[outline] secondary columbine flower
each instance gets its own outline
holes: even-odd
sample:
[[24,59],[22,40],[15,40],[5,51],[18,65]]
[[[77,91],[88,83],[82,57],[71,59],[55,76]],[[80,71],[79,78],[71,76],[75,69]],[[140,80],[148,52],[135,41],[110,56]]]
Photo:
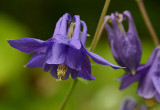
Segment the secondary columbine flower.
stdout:
[[[26,67],[31,68],[37,68],[42,67],[46,73],[49,69],[51,73],[55,78],[62,80],[64,80],[68,78],[70,74],[73,79],[78,78],[76,77],[81,77],[88,80],[92,80],[96,78],[91,75],[91,68],[90,61],[88,56],[90,56],[93,60],[94,61],[99,64],[111,66],[115,69],[117,69],[121,67],[112,64],[107,61],[101,57],[93,53],[88,51],[85,47],[86,40],[87,36],[87,27],[85,23],[85,22],[80,20],[79,16],[75,15],[73,19],[71,17],[68,13],[65,13],[59,20],[56,25],[55,31],[54,32],[53,37],[46,41],[44,41],[37,39],[29,38],[25,38],[14,40],[8,40],[9,44],[14,48],[26,53],[31,53],[35,52],[35,53],[26,66]],[[83,31],[81,35],[81,32],[81,26],[83,27]],[[69,27],[68,29],[66,28]],[[74,30],[73,29],[74,26]]]
[[137,68],[136,75],[132,75],[131,73],[127,74],[126,74],[122,77],[118,79],[121,80],[122,80],[121,87],[119,88],[124,89],[134,82],[138,81],[139,83],[138,92],[137,90],[138,95],[139,95],[145,98],[145,99],[149,99],[154,98],[158,101],[160,102],[160,72],[160,46],[156,48],[155,49],[152,53],[149,60],[148,60],[147,64],[143,65],[142,65]]
[[[105,20],[106,19],[110,19],[110,20],[112,24],[113,30],[108,23],[107,25],[106,23],[106,29],[108,33],[108,36],[113,55],[118,64],[124,67],[126,67],[127,72],[132,72],[132,74],[134,74],[136,69],[139,64],[141,57],[142,50],[141,45],[136,29],[134,22],[131,15],[129,11],[126,11],[122,14],[117,14],[119,13],[111,14],[111,16],[106,16]],[[128,19],[129,25],[128,32],[125,31],[122,22],[124,19],[125,21],[127,17]]]
[[132,99],[130,98],[126,98],[128,99],[125,99],[122,106],[120,110],[147,110],[147,107],[144,105],[138,106],[136,102]]

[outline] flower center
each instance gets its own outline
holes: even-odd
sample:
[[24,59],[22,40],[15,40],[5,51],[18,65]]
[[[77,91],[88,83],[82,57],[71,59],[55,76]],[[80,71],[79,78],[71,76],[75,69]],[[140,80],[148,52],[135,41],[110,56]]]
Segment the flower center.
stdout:
[[68,69],[68,67],[67,67],[63,64],[59,65],[58,64],[57,73],[58,79],[62,80],[64,77]]

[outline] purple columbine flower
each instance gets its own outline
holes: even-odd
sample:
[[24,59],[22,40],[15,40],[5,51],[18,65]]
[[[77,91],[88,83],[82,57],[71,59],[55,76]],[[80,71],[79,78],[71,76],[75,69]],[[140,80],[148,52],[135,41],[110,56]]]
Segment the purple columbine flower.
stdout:
[[[122,68],[120,67],[112,64],[96,54],[89,51],[85,48],[85,45],[87,37],[87,27],[85,23],[85,22],[80,20],[79,16],[75,15],[73,19],[71,17],[68,13],[65,13],[59,20],[56,25],[53,37],[46,41],[38,40],[40,39],[29,38],[25,38],[14,40],[8,40],[9,44],[14,48],[26,53],[35,53],[26,66],[26,67],[31,68],[43,68],[45,72],[51,71],[49,72],[57,79],[64,80],[68,78],[70,74],[73,79],[80,77],[89,80],[93,80],[96,78],[95,77],[91,75],[91,66],[90,62],[89,57],[98,64],[110,66],[115,69]],[[81,33],[81,27],[83,27],[82,34]]]
[[145,65],[141,65],[137,68],[136,73],[136,75],[132,75],[131,73],[127,74],[126,74],[120,78],[118,79],[122,81],[120,89],[124,89],[128,87],[128,86],[134,82],[138,81],[139,82],[138,91],[137,90],[138,95],[142,96],[143,98],[148,99],[155,98],[159,103],[160,101],[160,46],[158,47],[156,47],[152,53],[148,61]]
[[[135,25],[132,17],[129,11],[125,11],[123,14],[115,13],[116,14],[111,14],[111,16],[106,16],[105,20],[109,19],[110,20],[112,24],[112,29],[111,27],[107,22],[106,27],[106,28],[108,35],[109,40],[112,52],[113,55],[115,59],[120,66],[126,67],[125,71],[126,70],[128,72],[132,72],[132,74],[134,74],[140,62],[142,51],[141,43],[137,33]],[[127,32],[126,32],[123,26],[122,21],[126,20],[127,18],[128,20],[128,25],[129,23],[128,30]]]
[[142,105],[138,106],[136,102],[132,99],[130,98],[126,98],[128,99],[125,99],[122,106],[120,110],[147,110],[147,109],[146,105]]

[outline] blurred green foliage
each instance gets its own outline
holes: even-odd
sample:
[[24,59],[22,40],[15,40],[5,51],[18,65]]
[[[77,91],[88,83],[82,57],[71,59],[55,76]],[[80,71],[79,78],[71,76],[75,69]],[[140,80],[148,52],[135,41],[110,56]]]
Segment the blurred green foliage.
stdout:
[[[11,48],[7,42],[7,39],[14,39],[28,37],[32,37],[40,39],[45,40],[49,39],[52,35],[55,25],[57,21],[63,14],[67,12],[71,14],[72,16],[76,14],[80,15],[81,19],[87,23],[88,28],[88,32],[90,36],[87,41],[87,46],[88,48],[92,40],[101,12],[105,0],[1,0],[0,3],[1,4],[0,9],[0,110],[57,110],[66,94],[73,80],[69,79],[65,81],[56,81],[56,78],[51,77],[50,72],[46,73],[41,69],[32,69],[23,67],[29,60],[32,54],[26,54],[12,48]],[[137,84],[134,84],[127,89],[123,91],[118,90],[120,82],[114,80],[120,76],[125,72],[122,70],[113,70],[111,67],[101,66],[92,62],[92,74],[97,77],[95,81],[89,81],[87,85],[79,81],[66,107],[66,110],[118,110],[123,100],[127,96],[132,96],[137,99],[141,104],[145,101],[141,98],[136,95]],[[116,11],[121,12],[125,10],[130,10],[132,14],[135,21],[140,38],[142,42],[143,50],[143,56],[141,62],[146,63],[154,47],[153,43],[143,21],[142,17],[134,0],[112,0],[107,13],[109,14]],[[159,18],[159,7],[160,1],[156,0],[144,0],[145,4],[150,17],[154,27],[158,35],[160,35],[159,27],[160,23],[158,22]],[[104,32],[100,41],[96,48],[95,52],[111,62],[116,64],[112,56],[107,39],[106,31]]]

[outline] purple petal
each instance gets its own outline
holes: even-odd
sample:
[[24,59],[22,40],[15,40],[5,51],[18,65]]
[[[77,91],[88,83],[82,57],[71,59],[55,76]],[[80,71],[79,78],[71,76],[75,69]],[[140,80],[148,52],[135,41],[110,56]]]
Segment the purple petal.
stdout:
[[155,95],[155,97],[156,101],[160,102],[160,94],[157,92]]
[[84,54],[83,54],[81,49],[79,50],[75,49],[71,47],[69,47],[68,50],[66,57],[66,63],[71,69],[80,70],[81,70],[81,65],[83,60]]
[[120,29],[116,20],[116,16],[113,14],[111,14],[111,18],[112,22],[113,30],[116,36],[117,38],[117,36],[121,36],[122,34],[121,30]]
[[106,26],[105,26],[108,36],[110,43],[114,38],[116,36],[112,29],[109,25],[110,24],[106,24]]
[[79,73],[79,72],[73,69],[68,70],[70,71],[71,75],[72,78],[75,79],[78,77]]
[[80,19],[78,15],[75,15],[73,19],[75,19],[75,24],[76,22],[75,26],[72,37],[71,39],[75,39],[80,40],[81,28],[81,23]]
[[152,64],[157,53],[160,49],[160,46],[159,46],[155,48],[152,53],[147,63],[147,65],[151,65]]
[[[142,82],[139,86],[138,91],[137,90],[138,95],[139,95],[147,99],[153,98],[156,92],[156,91],[152,83],[149,83],[151,84],[147,83],[148,84],[150,84],[145,86],[149,86],[147,87],[149,88],[145,87],[144,88],[145,84],[143,83],[142,85]],[[152,87],[149,87],[150,85]]]
[[28,68],[39,68],[43,67],[44,62],[45,64],[46,58],[46,54],[44,53],[40,53],[36,52],[32,57],[26,66]]
[[57,72],[58,65],[53,65],[52,63],[51,72],[50,70],[51,75],[57,79],[58,79]]
[[122,80],[120,87],[121,91],[123,89],[125,89],[133,83],[139,80],[141,75],[139,74],[133,75],[130,73],[128,74],[126,74],[118,79],[116,80]]
[[60,64],[64,63],[66,55],[66,49],[67,49],[66,45],[61,44],[57,43],[55,43],[52,47],[52,51],[50,56],[48,58],[46,62],[48,64]]
[[104,65],[110,66],[115,69],[119,69],[123,67],[117,66],[109,62],[103,58],[96,54],[88,51],[87,54],[90,56],[92,60],[99,64]]
[[56,26],[54,32],[53,37],[58,34],[59,34],[59,32],[62,20],[62,17],[61,17],[56,24]]
[[8,40],[8,43],[14,48],[21,51],[26,53],[30,53],[34,52],[47,45],[47,42],[37,39],[29,38],[22,38],[20,39],[12,40]]
[[[111,41],[112,43],[113,44],[116,39],[115,31],[114,33],[113,30],[108,23],[105,25],[106,32],[107,30],[108,38],[112,49]],[[110,16],[106,16],[105,19],[105,21],[111,19],[111,17]]]
[[95,77],[91,75],[91,68],[90,61],[87,55],[86,54],[83,60],[82,67],[83,68],[79,71],[77,71],[72,69],[70,70],[72,78],[74,79],[78,77],[80,77],[87,80],[94,80],[95,78]]
[[51,64],[44,64],[44,67],[43,68],[45,72],[47,72],[51,69],[53,65]]
[[112,56],[113,55],[115,59],[118,64],[124,67],[127,66],[123,63],[125,62],[121,60],[119,55],[118,54],[118,50],[119,49],[115,48],[113,39],[112,41],[110,41],[111,48],[112,52]]
[[138,67],[135,75],[132,75],[132,73],[125,74],[125,75],[117,79],[117,80],[122,81],[121,84],[120,89],[124,89],[131,85],[133,83],[140,80],[142,78],[140,77],[144,77],[143,76],[149,69],[149,67],[144,65],[142,66],[140,66]]
[[[134,33],[136,32],[131,32],[133,33],[127,33],[127,37],[129,42],[128,47],[127,49],[126,47],[126,53],[125,52],[123,53],[126,58],[128,58],[128,62],[127,60],[128,63],[129,68],[130,66],[130,70],[135,70],[136,68],[139,64],[141,59],[142,53],[142,48],[140,40],[137,34]],[[127,53],[127,55],[125,54]]]
[[153,98],[156,92],[156,90],[154,86],[152,81],[151,80],[151,79],[145,77],[145,78],[142,79],[139,83],[138,92],[137,90],[138,95],[139,95],[147,99]]
[[91,74],[91,66],[89,57],[86,55],[85,54],[82,65],[82,69],[87,71],[87,72]]
[[[90,62],[88,62],[89,58],[87,58],[89,56],[85,56],[87,57],[85,58],[84,58],[83,62],[82,66],[83,64],[82,69],[83,70],[78,71],[71,69],[73,70],[70,70],[72,78],[75,79],[78,77],[80,77],[87,80],[94,80],[95,78],[96,77],[92,76],[90,72],[91,70],[90,71],[91,66],[87,64],[90,64]],[[85,67],[86,66],[88,67]]]
[[75,15],[74,17],[76,25],[75,23],[75,26],[72,37],[70,40],[70,44],[77,48],[78,49],[82,48],[81,47],[80,37],[81,31],[81,22],[79,16]]
[[160,72],[156,71],[158,72],[154,74],[158,74],[152,77],[153,83],[155,87],[159,94],[160,94],[160,84],[159,86],[160,82],[160,75],[159,77],[160,73]]
[[121,110],[133,110],[136,106],[136,104],[134,100],[130,98],[126,99],[123,103],[122,108],[121,106]]
[[81,48],[81,44],[80,40],[75,39],[71,39],[69,43],[70,43],[70,46],[75,47],[73,48],[80,49]]
[[[115,34],[109,24],[107,23],[105,26],[105,28],[107,32],[110,43],[111,42],[115,36]],[[111,17],[109,16],[105,16],[105,20],[104,21],[111,19]]]
[[67,45],[76,49],[80,49],[81,48],[81,44],[79,40],[75,39],[70,40],[69,41],[67,37],[60,34],[58,34],[54,36],[54,38],[57,42],[62,44]]
[[89,73],[87,72],[89,71],[83,70],[79,71],[79,72],[75,70],[71,69],[73,70],[70,70],[71,76],[74,80],[75,79],[78,77],[88,80],[94,80],[96,78],[93,76]]
[[[115,45],[117,41],[116,37],[115,39],[116,35],[115,34],[109,25],[110,24],[106,24],[105,28],[106,28],[108,34],[108,38],[110,43],[110,46],[112,51],[112,55],[113,55],[115,59],[118,64],[125,67],[124,61],[122,61],[119,55],[120,55],[119,52],[119,50]],[[123,49],[120,47],[119,47],[119,48]],[[107,16],[107,18],[108,18],[108,17]],[[121,41],[122,43],[122,40]]]
[[83,46],[85,53],[89,55],[93,61],[99,64],[104,65],[110,66],[115,69],[119,69],[123,67],[117,66],[109,62],[103,58],[96,54],[89,51],[87,51],[87,49]]
[[90,80],[94,80],[95,78],[95,77],[91,75],[91,66],[89,57],[86,55],[85,55],[83,60],[81,72],[80,70],[78,77],[85,78],[83,79]]
[[[139,64],[139,63],[141,56],[141,49],[138,49],[137,44],[135,39],[134,42],[129,39],[129,36],[126,37],[122,35],[119,35],[119,38],[115,39],[112,45],[111,44],[112,48],[112,53],[113,53],[115,58],[119,65],[124,66],[130,71],[128,72],[135,71],[136,69],[136,68]],[[132,45],[131,43],[132,41]]]
[[124,17],[127,17],[129,21],[129,28],[128,32],[134,33],[133,32],[137,33],[135,23],[134,25],[134,21],[130,12],[128,11],[126,11],[123,13]]
[[160,82],[160,69],[159,71],[160,63],[160,52],[158,52],[154,61],[151,67],[152,70],[149,72],[152,72],[151,75],[152,73],[152,77],[151,77],[154,85],[159,94],[160,94],[160,84],[159,86]]
[[81,23],[83,27],[83,31],[81,37],[81,41],[84,46],[85,46],[87,37],[87,26],[85,22],[83,21],[81,21]]
[[71,20],[71,16],[67,13],[63,15],[61,25],[59,31],[60,32],[56,34],[60,34],[64,36],[67,36],[67,26],[68,20]]
[[131,45],[127,46],[131,48],[128,50],[133,50],[131,51],[127,51],[130,53],[129,57],[130,55],[130,60],[129,58],[128,62],[131,62],[129,67],[132,67],[129,69],[134,70],[137,66],[137,64],[138,66],[141,58],[142,52],[142,48],[140,40],[138,36],[138,35],[135,24],[134,23],[133,19],[129,11],[125,11],[123,14],[125,18],[126,17],[128,18],[129,26],[127,34],[128,41],[130,42],[129,44]]
[[160,89],[157,84],[159,81],[159,70],[160,62],[159,64],[160,58],[160,53],[158,53],[153,62],[150,68],[150,69],[142,79],[139,84],[138,93],[139,95],[144,97],[147,98],[152,98],[155,94],[157,89],[159,92],[159,88]]
[[96,78],[90,74],[91,73],[87,73],[89,72],[85,70],[81,70],[79,73],[78,77],[80,77],[87,80],[94,80]]
[[68,37],[66,36],[64,36],[60,34],[56,34],[54,37],[54,38],[58,43],[62,43],[63,44],[70,45],[68,44],[69,42]]

